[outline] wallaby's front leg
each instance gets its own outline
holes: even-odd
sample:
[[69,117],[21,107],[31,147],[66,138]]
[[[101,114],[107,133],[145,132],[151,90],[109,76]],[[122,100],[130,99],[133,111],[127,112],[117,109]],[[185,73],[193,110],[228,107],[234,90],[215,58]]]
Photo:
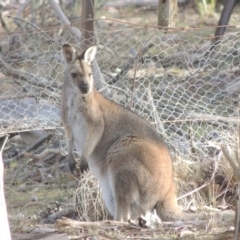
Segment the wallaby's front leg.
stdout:
[[[88,159],[91,154],[96,146],[101,136],[103,127],[100,130],[100,132],[98,128],[93,128],[95,129],[88,128],[87,133],[86,139],[82,153],[81,157],[80,158],[80,165],[79,167],[81,172],[85,171],[89,169],[88,163]],[[101,121],[102,120],[98,121],[98,125],[97,127],[101,126]]]
[[[68,157],[69,167],[71,172],[74,173],[74,171],[81,172],[81,173],[88,170],[88,164],[86,160],[83,156],[81,156],[79,165],[77,162],[75,158],[73,153],[74,147],[74,139],[71,128],[70,128],[68,124],[65,123],[64,125],[66,138],[68,153]],[[75,168],[77,167],[78,169]]]
[[76,167],[76,161],[73,154],[73,148],[74,142],[72,133],[70,129],[67,130],[69,131],[65,131],[66,133],[67,146],[68,150],[68,159],[70,171],[73,173]]
[[76,169],[77,166],[79,172],[79,169],[81,173],[88,170],[89,169],[88,164],[84,156],[81,156],[79,165],[77,162],[74,156],[73,152],[74,144],[74,140],[72,134],[71,134],[68,139],[67,141],[68,143],[68,158],[70,171],[71,171],[73,174]]

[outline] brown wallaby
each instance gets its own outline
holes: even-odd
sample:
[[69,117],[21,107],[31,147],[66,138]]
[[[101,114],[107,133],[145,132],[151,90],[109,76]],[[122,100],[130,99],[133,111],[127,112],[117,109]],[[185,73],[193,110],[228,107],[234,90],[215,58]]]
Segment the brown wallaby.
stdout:
[[81,156],[80,165],[81,172],[89,166],[90,170],[98,180],[100,185],[106,207],[115,220],[124,221],[131,219],[135,219],[146,212],[155,209],[162,220],[171,220],[181,218],[182,213],[177,203],[171,156],[167,147],[154,127],[149,123],[139,116],[120,105],[106,98],[94,89],[94,85],[91,68],[91,63],[95,56],[96,52],[96,46],[90,47],[80,54],[70,44],[64,44],[62,48],[62,54],[67,64],[62,94],[62,119],[66,135],[69,157],[69,164],[72,172],[77,164],[72,153],[74,146]]

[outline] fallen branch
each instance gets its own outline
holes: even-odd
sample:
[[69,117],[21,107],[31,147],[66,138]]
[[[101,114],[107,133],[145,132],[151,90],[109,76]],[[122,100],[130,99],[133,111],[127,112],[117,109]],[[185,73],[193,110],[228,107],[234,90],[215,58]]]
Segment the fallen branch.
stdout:
[[23,19],[19,17],[14,17],[8,16],[8,18],[10,18],[14,20],[14,22],[16,22],[15,20],[25,22],[25,23],[30,25],[39,31],[49,40],[53,42],[57,42],[49,36],[45,31],[42,31],[42,29],[34,24]]
[[53,213],[49,215],[45,218],[44,217],[44,221],[51,222],[52,222],[52,223],[56,221],[56,219],[63,218],[65,217],[63,216],[67,216],[71,215],[75,213],[75,210],[73,206],[71,207],[69,207],[63,210]]
[[77,40],[80,44],[81,40],[81,33],[78,28],[72,26],[71,25],[71,23],[63,12],[58,3],[56,2],[58,1],[52,0],[48,0],[49,4],[52,8],[62,24],[64,25],[68,25],[72,27],[69,28],[69,29],[72,33],[77,39]]
[[[49,189],[56,188],[56,186],[57,185],[51,184],[34,184],[30,185],[20,186],[20,187],[16,189],[16,191],[21,192],[29,191],[36,188],[44,188]],[[57,186],[59,189],[63,189],[74,188],[76,187],[76,184],[74,183],[70,183],[68,184],[58,184]]]
[[52,136],[52,134],[47,134],[49,135],[44,136],[41,138],[40,138],[26,149],[26,150],[23,151],[13,158],[5,160],[4,159],[4,163],[9,163],[13,161],[18,159],[18,160],[24,157],[26,153],[27,152],[28,152],[40,145],[47,140],[49,140]]
[[193,239],[201,240],[205,239],[210,240],[229,240],[233,238],[234,234],[234,232],[232,231],[227,231],[222,233],[216,234],[209,234],[211,235],[206,234],[198,236],[197,236]]
[[135,56],[128,59],[127,63],[119,73],[108,81],[108,84],[114,84],[118,81],[119,81],[121,77],[125,76],[129,70],[133,67],[134,63],[139,57],[140,54],[141,58],[148,50],[154,46],[154,44],[152,43],[150,43],[148,44],[139,51],[141,52],[136,52]]
[[20,5],[16,14],[16,17],[18,18],[14,19],[14,23],[19,27],[21,28],[20,21],[18,19],[22,14],[22,13],[24,10],[28,5],[29,4],[33,1],[30,0],[26,0],[23,4]]
[[[9,66],[0,56],[0,62],[4,68],[5,72],[4,70],[3,73],[14,78],[24,80],[28,82],[29,82],[35,86],[43,88],[45,93],[46,93],[50,96],[57,98],[55,99],[60,99],[60,94],[56,92],[53,91],[56,89],[52,89],[51,85],[48,80],[34,75],[28,72],[26,72],[14,69]],[[1,68],[1,64],[0,66]]]
[[[12,233],[12,236],[14,240],[34,240],[32,239],[39,240],[51,240],[55,239],[60,240],[65,240],[69,239],[65,233],[60,234],[56,233],[51,233],[56,231],[47,232],[46,233],[44,228],[42,231],[44,233],[39,233],[41,228],[37,228],[40,230],[36,233],[25,233],[21,234],[19,233]],[[48,238],[52,236],[54,236],[54,238]],[[64,236],[65,236],[65,238],[61,237]],[[29,230],[28,228],[27,230]]]
[[39,154],[33,154],[28,152],[24,152],[24,156],[27,157],[32,158],[38,160],[42,160],[46,157],[51,154],[56,155],[60,153],[60,150],[58,149],[45,149],[44,151]]
[[89,222],[82,222],[74,220],[68,218],[62,217],[62,218],[57,220],[56,223],[56,224],[58,228],[69,227],[74,228],[78,228],[87,227],[85,228],[92,227],[106,229],[106,228],[111,229],[113,229],[117,227],[132,227],[141,229],[139,228],[141,227],[134,226],[131,224],[127,222],[112,221],[108,220],[110,221]]

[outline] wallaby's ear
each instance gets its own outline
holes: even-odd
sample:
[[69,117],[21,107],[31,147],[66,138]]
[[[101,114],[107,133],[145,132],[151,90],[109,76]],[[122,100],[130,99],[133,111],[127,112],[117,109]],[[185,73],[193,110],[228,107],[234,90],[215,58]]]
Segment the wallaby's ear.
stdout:
[[93,45],[91,46],[85,50],[84,54],[83,55],[84,60],[89,64],[91,64],[91,63],[95,57],[97,49],[97,46],[95,45]]
[[76,59],[76,55],[77,55],[75,48],[68,44],[64,44],[62,47],[62,55],[64,59],[68,64],[70,63]]

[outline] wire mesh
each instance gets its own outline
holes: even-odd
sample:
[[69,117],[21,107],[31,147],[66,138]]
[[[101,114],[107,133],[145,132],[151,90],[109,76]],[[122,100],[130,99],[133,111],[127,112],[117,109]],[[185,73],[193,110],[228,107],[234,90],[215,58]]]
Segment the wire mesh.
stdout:
[[[99,20],[96,24],[96,39],[98,46],[97,61],[104,79],[99,90],[112,99],[133,110],[153,124],[167,143],[172,151],[180,156],[195,158],[206,158],[219,157],[218,144],[226,144],[236,151],[239,108],[238,100],[240,91],[239,76],[239,64],[240,60],[239,49],[239,32],[228,32],[212,52],[208,53],[211,43],[211,38],[199,36],[202,29],[191,31],[180,31],[167,34],[155,28],[147,27],[131,27],[114,23],[111,30],[105,30],[104,20]],[[2,35],[0,59],[0,131],[1,135],[14,132],[41,129],[54,129],[61,128],[61,123],[59,110],[61,95],[61,85],[63,80],[64,64],[60,51],[63,43],[70,43],[76,47],[81,44],[70,31],[70,27],[58,28],[53,29]]]

